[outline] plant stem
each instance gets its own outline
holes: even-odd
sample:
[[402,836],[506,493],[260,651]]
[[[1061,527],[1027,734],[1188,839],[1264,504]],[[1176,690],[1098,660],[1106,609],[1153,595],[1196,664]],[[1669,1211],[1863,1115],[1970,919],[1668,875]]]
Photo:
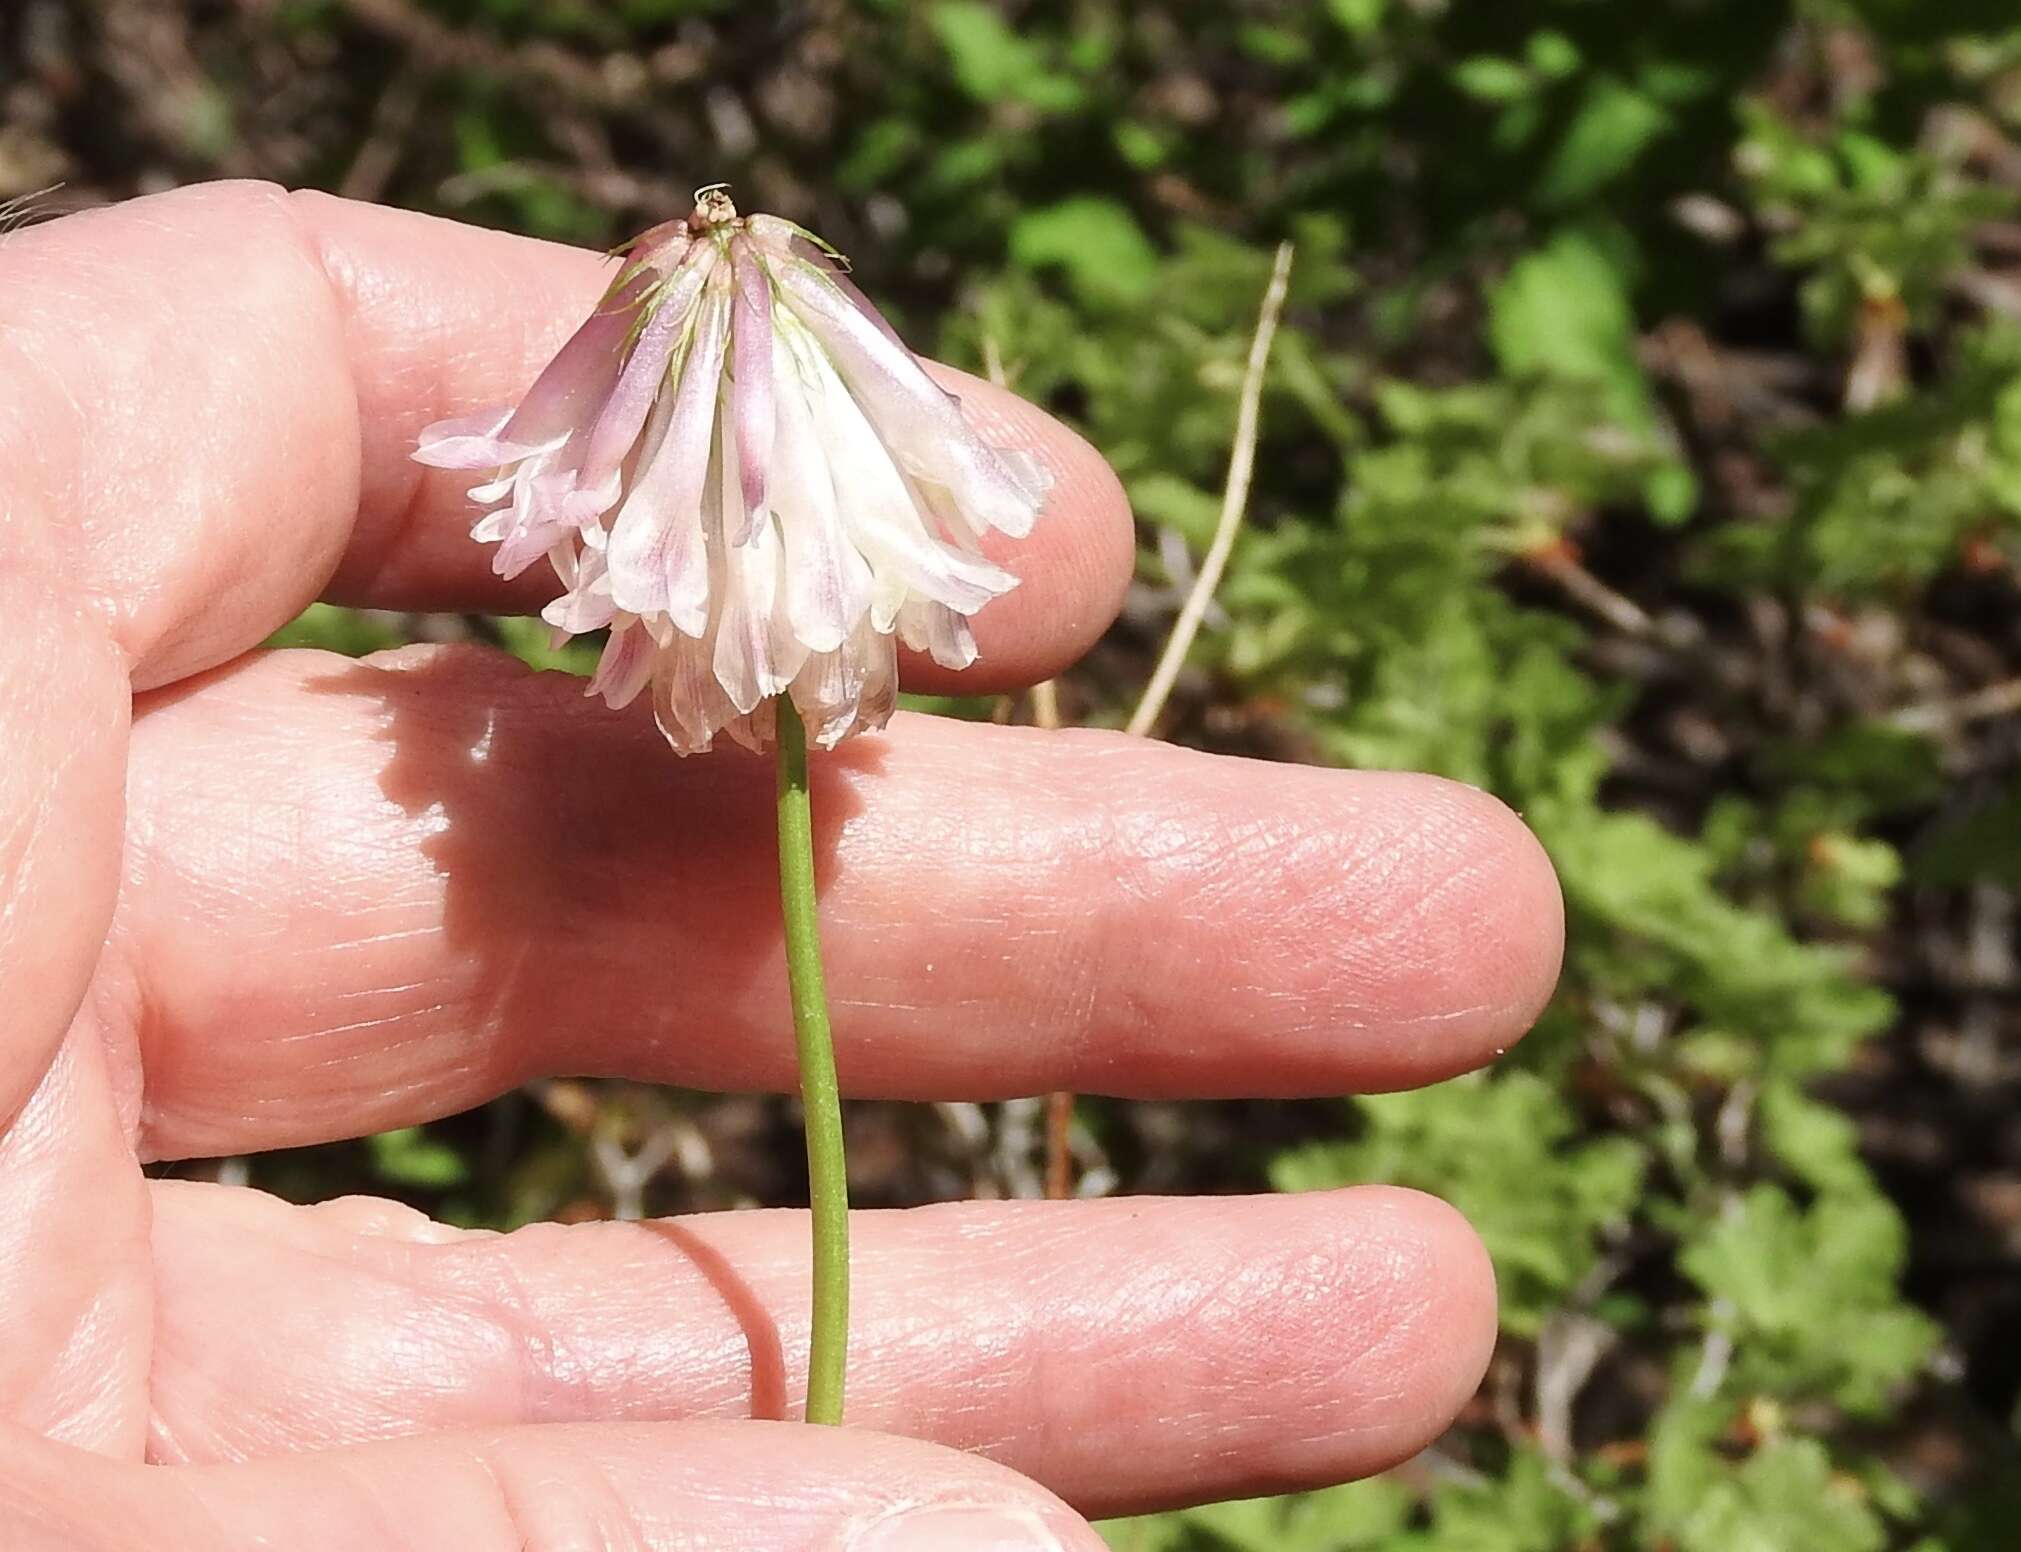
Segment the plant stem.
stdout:
[[782,913],[803,1109],[813,1230],[811,1329],[805,1420],[811,1423],[839,1424],[842,1419],[848,1327],[849,1272],[847,1184],[839,1090],[821,965],[805,728],[789,697],[781,695],[775,702],[777,725],[777,805]]

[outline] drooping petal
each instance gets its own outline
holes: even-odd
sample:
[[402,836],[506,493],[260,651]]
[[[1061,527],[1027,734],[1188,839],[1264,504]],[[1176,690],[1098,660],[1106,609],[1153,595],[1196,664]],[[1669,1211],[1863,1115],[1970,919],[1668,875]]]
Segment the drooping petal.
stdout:
[[730,534],[730,543],[742,545],[765,507],[774,436],[772,296],[770,282],[754,245],[741,235],[730,242],[735,290],[733,309],[733,350],[730,404],[746,521]]
[[846,299],[862,313],[866,320],[900,350],[907,349],[902,339],[882,313],[850,278],[845,261],[821,245],[797,225],[779,218],[760,214],[749,218],[747,226],[752,239],[777,257],[809,264],[823,271]]
[[432,423],[420,432],[413,459],[430,467],[457,470],[496,468],[513,463],[540,450],[540,444],[511,441],[500,436],[512,414],[511,407],[489,409]]
[[944,668],[957,671],[970,667],[978,657],[976,643],[967,617],[943,605],[925,600],[913,600],[901,607],[896,621],[898,638],[911,650],[928,653],[935,663]]
[[594,672],[584,689],[587,695],[601,695],[611,710],[620,709],[630,703],[651,680],[657,649],[649,633],[633,618],[614,625]]
[[[573,635],[581,635],[610,625],[617,612],[610,593],[610,586],[601,551],[586,549],[565,564],[556,557],[556,569],[567,589],[543,608],[541,618],[552,626]],[[557,546],[558,555],[569,555],[568,546]]]
[[793,312],[818,338],[884,443],[908,474],[944,487],[972,519],[1016,537],[1029,533],[1050,486],[1050,471],[1030,454],[992,449],[979,438],[959,408],[926,373],[914,356],[874,326],[821,269],[808,262],[787,262],[774,267],[778,287]]
[[812,656],[790,690],[796,706],[814,742],[830,748],[855,722],[864,682],[861,664],[846,650],[841,648]]
[[519,575],[572,533],[573,527],[562,514],[562,500],[573,478],[567,473],[541,473],[525,470],[514,480],[513,497],[493,560],[493,569],[507,579]]
[[815,653],[838,648],[870,604],[873,574],[863,555],[846,540],[837,508],[834,473],[809,406],[793,350],[784,338],[775,338],[774,396],[776,412],[772,505],[778,516],[785,553],[785,609],[796,635]]
[[[762,517],[746,543],[734,546],[725,542],[727,513],[736,510],[735,438],[720,437],[711,472],[712,488],[705,494],[704,527],[710,545],[712,594],[715,600],[713,670],[718,683],[740,714],[747,714],[786,683],[775,658],[773,625],[778,579],[778,542],[775,524]],[[725,486],[730,486],[731,506],[723,501]]]
[[695,245],[660,293],[586,439],[575,488],[564,501],[568,519],[581,525],[609,510],[619,497],[621,465],[632,450],[659,395],[674,351],[691,324],[693,308],[717,256],[714,244]]
[[[843,532],[879,576],[879,591],[887,595],[891,578],[907,590],[968,615],[1015,586],[1016,578],[987,559],[949,546],[932,536],[889,452],[852,394],[819,348],[800,348],[795,353],[812,415],[830,466]],[[890,629],[890,618],[879,618],[879,628]]]
[[645,451],[634,486],[624,498],[608,540],[612,593],[617,607],[640,615],[663,614],[690,637],[700,637],[707,627],[709,575],[701,507],[707,480],[728,330],[727,277],[714,276],[699,305],[677,390],[662,397],[664,424],[656,443]]
[[772,748],[776,732],[775,702],[767,699],[750,713],[734,717],[725,723],[723,729],[736,744],[754,754],[764,754]]
[[736,713],[714,677],[709,643],[676,633],[672,640],[658,646],[652,671],[655,720],[662,734],[678,754],[707,752],[723,722]]
[[561,348],[531,386],[501,433],[511,441],[538,444],[561,438],[582,440],[616,381],[622,358],[622,347],[637,318],[638,305],[651,281],[643,274],[609,295]]

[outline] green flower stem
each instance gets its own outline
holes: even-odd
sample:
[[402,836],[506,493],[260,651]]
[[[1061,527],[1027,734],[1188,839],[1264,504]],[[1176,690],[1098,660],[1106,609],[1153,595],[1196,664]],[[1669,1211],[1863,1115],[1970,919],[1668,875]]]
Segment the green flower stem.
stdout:
[[840,1099],[821,964],[805,728],[788,696],[775,701],[777,725],[777,796],[781,892],[788,971],[799,1064],[813,1224],[812,1312],[806,1418],[810,1423],[837,1424],[842,1420],[848,1325],[849,1270],[847,1184]]

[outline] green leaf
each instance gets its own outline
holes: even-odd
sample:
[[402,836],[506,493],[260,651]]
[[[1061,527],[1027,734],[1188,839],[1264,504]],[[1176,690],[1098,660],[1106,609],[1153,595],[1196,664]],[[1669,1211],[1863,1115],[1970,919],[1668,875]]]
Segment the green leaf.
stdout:
[[1602,384],[1608,389],[1610,407],[1626,422],[1646,422],[1649,412],[1646,382],[1634,355],[1635,319],[1618,265],[1600,245],[1581,233],[1567,231],[1516,262],[1490,296],[1490,336],[1498,360],[1507,372],[1553,374]]
[[1720,1409],[1699,1405],[1670,1407],[1659,1421],[1651,1438],[1651,1531],[1670,1540],[1678,1552],[1880,1552],[1888,1543],[1887,1531],[1857,1479],[1835,1472],[1825,1447],[1815,1439],[1774,1439],[1736,1465],[1715,1447],[1726,1416]]
[[1126,207],[1113,200],[1082,195],[1020,215],[1010,233],[1010,249],[1013,260],[1029,268],[1062,267],[1078,292],[1087,300],[1135,302],[1146,298],[1159,281],[1158,253]]
[[1618,80],[1603,75],[1594,78],[1543,170],[1535,194],[1545,205],[1563,205],[1592,196],[1621,177],[1673,123],[1670,112],[1644,93]]
[[316,602],[269,638],[265,645],[271,648],[314,648],[358,657],[402,644],[406,638],[393,625],[388,616]]
[[1759,1102],[1763,1141],[1781,1164],[1813,1188],[1825,1192],[1869,1194],[1875,1189],[1872,1178],[1860,1156],[1858,1129],[1847,1115],[1802,1093],[1796,1085],[1781,1081],[1764,1086]]
[[1519,1450],[1498,1478],[1455,1484],[1436,1496],[1431,1531],[1393,1543],[1399,1552],[1555,1552],[1587,1546],[1598,1521],[1591,1507],[1553,1478],[1551,1466],[1534,1450]]
[[470,1168],[458,1152],[446,1144],[429,1138],[421,1127],[409,1127],[372,1135],[368,1140],[374,1171],[390,1184],[426,1189],[450,1189],[467,1183]]
[[505,649],[536,669],[561,671],[584,677],[594,671],[602,647],[599,639],[577,638],[557,646],[551,641],[549,628],[540,619],[514,616],[501,616],[493,618],[492,625]]
[[1518,62],[1500,57],[1483,55],[1463,60],[1453,67],[1453,81],[1466,94],[1487,102],[1511,102],[1527,96],[1537,89],[1538,83],[1531,71]]
[[1761,1184],[1683,1248],[1678,1264],[1722,1309],[1716,1318],[1735,1340],[1735,1371],[1740,1385],[1798,1395],[1818,1390],[1854,1413],[1877,1414],[1927,1357],[1936,1336],[1928,1320],[1902,1304],[1896,1284],[1906,1252],[1906,1230],[1893,1206],[1871,1189],[1832,1191],[1804,1210],[1778,1187]]
[[1013,29],[995,7],[978,0],[943,0],[930,11],[931,23],[947,53],[958,82],[969,95],[986,104],[1014,99],[1044,112],[1069,112],[1082,105],[1084,90],[1073,77],[1052,67],[1038,44]]
[[1110,1522],[1100,1528],[1115,1552],[1377,1552],[1391,1546],[1412,1515],[1413,1496],[1395,1482],[1375,1479],[1317,1492],[1278,1498],[1230,1501],[1166,1514]]
[[1375,32],[1383,23],[1389,0],[1325,0],[1327,12],[1343,30],[1357,37],[1364,37]]

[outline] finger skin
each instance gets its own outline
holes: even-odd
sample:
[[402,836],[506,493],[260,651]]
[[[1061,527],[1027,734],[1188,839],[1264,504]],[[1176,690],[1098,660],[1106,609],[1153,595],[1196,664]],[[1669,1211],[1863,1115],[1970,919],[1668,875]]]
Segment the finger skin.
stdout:
[[[423,424],[515,397],[595,301],[608,271],[595,254],[318,195],[291,196],[266,184],[201,185],[61,219],[0,241],[0,290],[8,312],[0,343],[0,467],[61,556],[68,585],[102,615],[142,688],[170,683],[257,644],[330,583],[337,598],[401,608],[534,609],[555,590],[551,577],[509,586],[492,577],[484,548],[469,540],[468,478],[422,470],[407,457]],[[993,686],[1044,677],[1079,654],[1112,619],[1133,562],[1129,516],[1114,478],[1082,440],[1001,391],[967,382],[975,418],[1053,465],[1058,484],[1032,538],[997,553],[1026,583],[978,622],[985,670],[961,682]],[[920,668],[918,683],[950,681]]]
[[0,1040],[0,1125],[14,1120],[43,1076],[86,995],[114,909],[120,878],[119,863],[129,699],[120,656],[99,620],[55,585],[56,562],[34,553],[0,560],[0,762],[0,985],[5,998],[4,1040]]
[[312,1552],[606,1552],[877,1552],[874,1531],[912,1514],[929,1538],[907,1546],[1069,1552],[1106,1552],[1087,1523],[1041,1489],[988,1462],[921,1443],[859,1431],[744,1421],[736,1424],[560,1425],[446,1435],[231,1467],[164,1468],[117,1464],[11,1431],[0,1435],[0,1542],[12,1552]]
[[[1091,1516],[1328,1484],[1382,1470],[1430,1443],[1477,1387],[1495,1338],[1493,1275],[1478,1240],[1449,1206],[1413,1192],[1376,1187],[1280,1198],[969,1204],[854,1215],[850,1422],[980,1453],[1034,1478]],[[458,1233],[391,1204],[356,1199],[303,1210],[251,1191],[189,1183],[157,1183],[153,1458],[179,1462],[239,1460],[408,1433],[539,1422],[800,1416],[805,1362],[808,1240],[803,1212],[741,1212],[641,1224],[541,1225],[506,1235]]]
[[[135,730],[128,871],[118,927],[146,994],[136,1025],[146,1077],[142,1148],[154,1157],[218,1154],[344,1136],[458,1110],[537,1075],[604,1072],[712,1089],[791,1089],[796,1079],[778,927],[770,767],[737,754],[672,759],[643,715],[612,715],[565,675],[536,675],[496,652],[415,648],[361,662],[313,653],[270,654],[143,706]],[[1210,756],[1104,733],[1056,734],[901,715],[885,736],[855,740],[816,761],[817,869],[840,1071],[846,1089],[863,1096],[1000,1098],[1057,1087],[1130,1096],[1315,1095],[1418,1084],[1480,1064],[1519,1037],[1550,992],[1561,948],[1561,907],[1548,861],[1508,810],[1476,790],[1420,776],[1329,771]]]

